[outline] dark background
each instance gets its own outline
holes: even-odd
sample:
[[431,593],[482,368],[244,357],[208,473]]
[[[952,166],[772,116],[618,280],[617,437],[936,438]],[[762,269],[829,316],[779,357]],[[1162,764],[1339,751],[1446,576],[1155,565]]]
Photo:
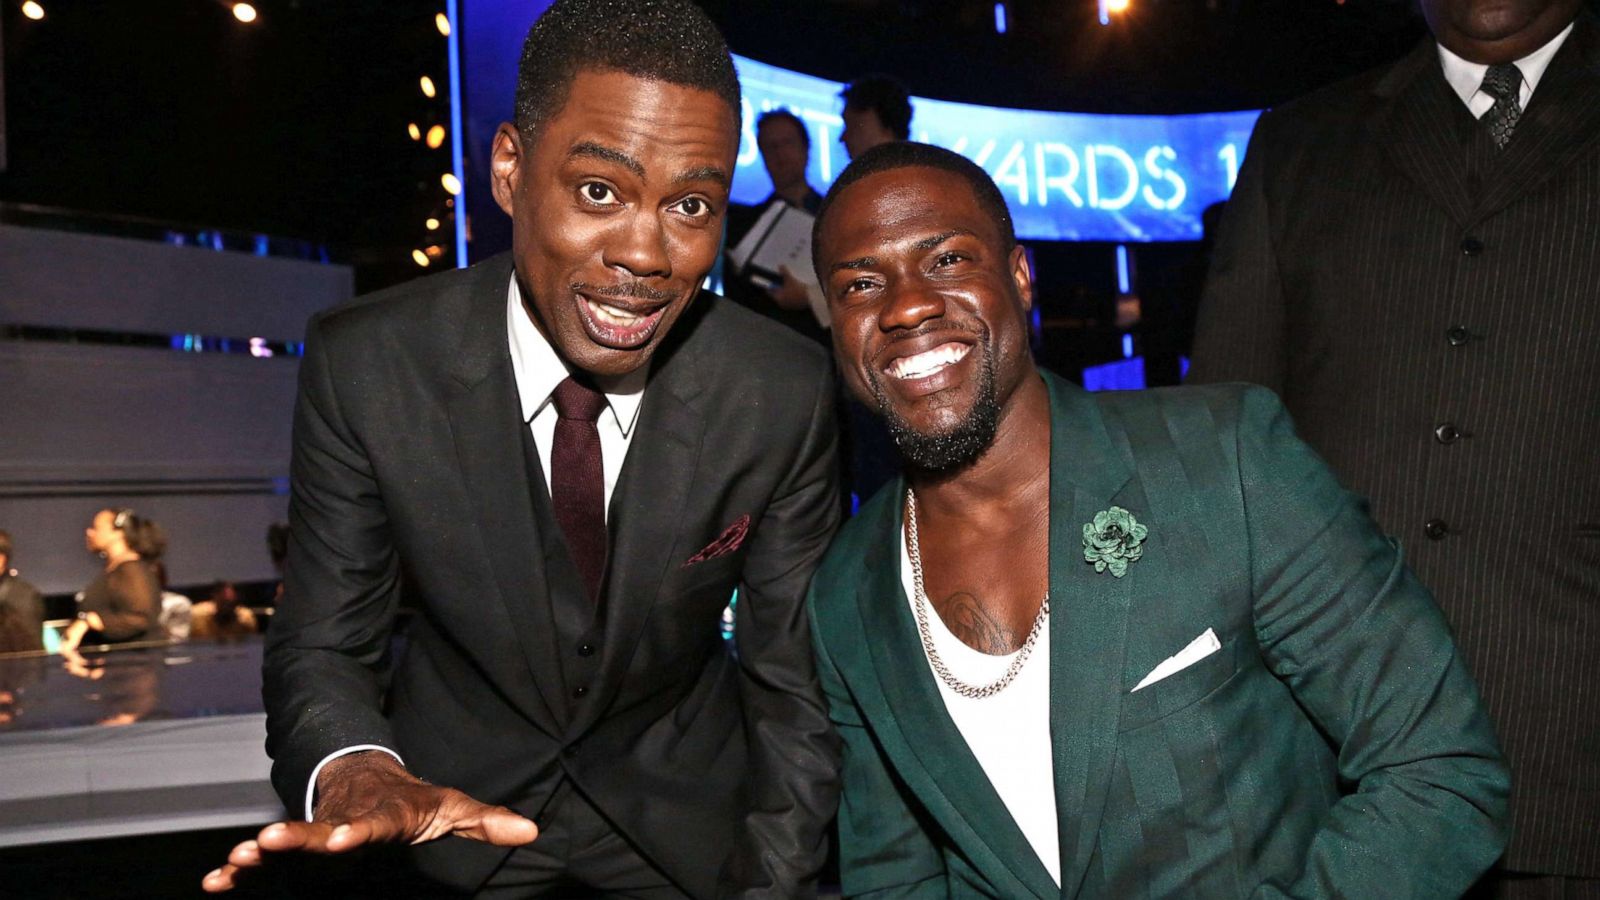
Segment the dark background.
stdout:
[[[355,264],[360,291],[420,274],[410,250],[431,242],[449,246],[448,226],[430,239],[422,222],[446,211],[438,176],[449,169],[449,143],[434,151],[406,136],[407,122],[448,124],[446,45],[433,23],[443,0],[258,0],[259,21],[243,26],[215,0],[42,0],[48,15],[40,22],[23,18],[19,2],[5,1],[3,24],[8,168],[0,176],[0,203],[29,204],[300,238],[326,246],[333,259]],[[896,73],[916,94],[991,105],[1099,112],[1195,112],[1268,106],[1400,55],[1424,33],[1420,17],[1400,0],[1141,0],[1108,27],[1098,25],[1094,0],[1011,0],[1008,34],[995,34],[993,3],[982,0],[707,0],[736,53],[840,81],[871,70]],[[442,88],[430,101],[417,86],[425,73]]]

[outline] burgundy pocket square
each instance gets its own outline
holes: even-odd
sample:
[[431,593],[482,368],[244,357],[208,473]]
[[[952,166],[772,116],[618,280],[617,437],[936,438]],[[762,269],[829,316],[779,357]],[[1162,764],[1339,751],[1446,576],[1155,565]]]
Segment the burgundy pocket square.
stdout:
[[682,564],[684,568],[718,557],[732,553],[741,546],[749,530],[750,516],[746,513],[738,518],[713,541]]

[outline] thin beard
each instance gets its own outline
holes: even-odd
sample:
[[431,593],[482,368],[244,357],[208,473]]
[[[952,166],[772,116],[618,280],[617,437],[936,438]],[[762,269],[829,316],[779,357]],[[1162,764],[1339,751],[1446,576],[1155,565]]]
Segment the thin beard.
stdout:
[[898,451],[907,463],[931,473],[947,473],[976,461],[992,443],[997,430],[999,414],[991,337],[988,327],[979,322],[979,343],[984,353],[979,376],[978,395],[971,411],[953,430],[940,434],[925,434],[917,431],[893,410],[879,375],[869,370],[871,388],[880,414],[884,418]]
[[598,286],[582,283],[573,283],[568,286],[573,293],[588,293],[611,297],[628,297],[645,299],[660,302],[668,302],[675,299],[675,295],[652,287],[642,282],[626,282],[620,285]]

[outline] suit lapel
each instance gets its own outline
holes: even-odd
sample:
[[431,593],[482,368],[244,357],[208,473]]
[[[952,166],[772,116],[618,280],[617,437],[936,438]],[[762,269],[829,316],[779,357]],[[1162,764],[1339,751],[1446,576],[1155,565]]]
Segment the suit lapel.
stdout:
[[564,704],[549,604],[543,601],[546,580],[524,453],[519,399],[509,357],[505,313],[511,267],[509,256],[482,264],[483,273],[470,290],[470,305],[447,399],[448,413],[458,462],[479,535],[498,589],[494,598],[505,612],[523,649],[529,673],[542,700],[528,702],[519,694],[517,703],[527,717],[554,735]]
[[[902,533],[902,502],[894,500],[879,505],[881,520],[866,531],[877,538],[862,557],[866,575],[856,594],[864,635],[871,635],[869,652],[885,704],[887,721],[900,731],[909,754],[905,761],[915,764],[900,772],[976,866],[993,880],[1003,896],[1016,896],[1021,890],[1038,897],[1057,897],[1060,893],[946,711],[942,696],[930,670],[900,579],[900,544]],[[890,498],[904,497],[905,485],[899,478],[886,489]]]
[[1047,373],[1052,402],[1050,544],[1051,727],[1061,861],[1061,895],[1074,897],[1087,871],[1107,793],[1121,707],[1124,649],[1131,590],[1139,570],[1137,562],[1124,579],[1097,572],[1083,559],[1082,526],[1138,485],[1124,455],[1111,439],[1095,401],[1081,389]]
[[1398,168],[1463,228],[1470,224],[1474,202],[1467,183],[1467,156],[1473,135],[1470,115],[1446,81],[1431,37],[1393,67],[1375,88],[1376,94],[1388,100],[1370,123],[1373,139],[1382,146]]
[[600,694],[571,725],[574,734],[587,729],[615,696],[670,567],[679,564],[695,549],[680,547],[680,537],[693,530],[684,528],[683,515],[696,474],[707,421],[695,402],[703,389],[704,376],[696,353],[705,351],[691,345],[694,320],[711,300],[702,295],[673,329],[685,338],[658,353],[651,372],[637,425],[609,507],[610,554],[602,607],[604,636],[598,682]]
[[1496,172],[1474,212],[1475,221],[1488,217],[1521,197],[1529,195],[1546,180],[1567,168],[1576,156],[1589,148],[1600,136],[1600,30],[1588,16],[1582,16],[1544,73],[1512,138],[1503,152]]

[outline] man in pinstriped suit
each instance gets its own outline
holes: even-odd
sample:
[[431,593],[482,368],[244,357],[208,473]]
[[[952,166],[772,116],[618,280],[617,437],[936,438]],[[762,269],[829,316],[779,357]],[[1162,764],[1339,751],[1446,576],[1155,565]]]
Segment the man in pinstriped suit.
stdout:
[[1483,692],[1513,770],[1513,839],[1496,879],[1480,888],[1484,897],[1600,897],[1600,451],[1600,26],[1577,0],[1423,0],[1433,37],[1401,61],[1264,114],[1257,128],[1226,218],[1200,315],[1192,381],[1253,381],[1278,391],[1305,438],[1355,492],[1370,496],[1377,519],[1406,545],[1410,562],[1441,604]]

